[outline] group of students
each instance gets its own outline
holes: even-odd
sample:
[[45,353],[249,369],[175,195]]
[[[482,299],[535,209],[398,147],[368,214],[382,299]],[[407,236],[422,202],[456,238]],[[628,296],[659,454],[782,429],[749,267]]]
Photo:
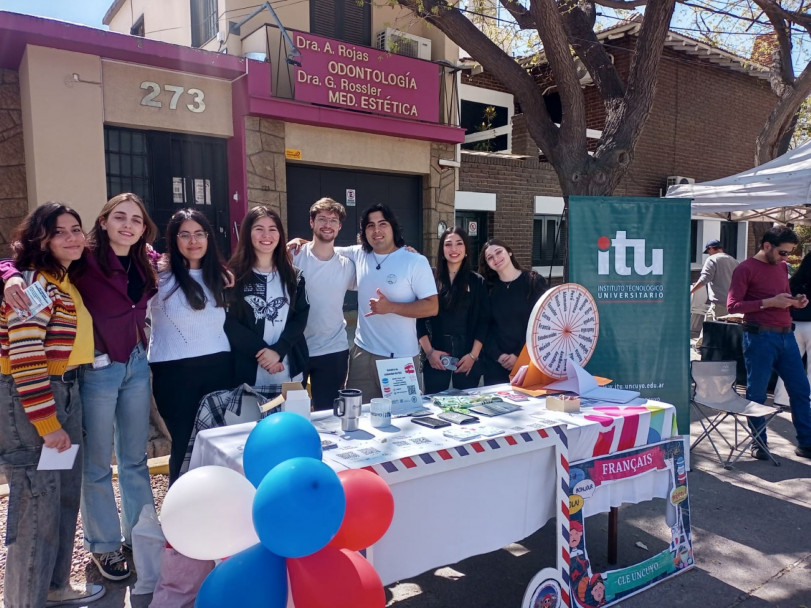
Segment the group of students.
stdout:
[[[324,407],[324,398],[316,399],[316,384],[343,383],[348,363],[343,317],[325,305],[357,284],[353,264],[337,252],[329,259],[332,276],[319,279],[308,298],[304,276],[317,277],[318,257],[308,263],[306,254],[319,252],[315,246],[294,256],[306,273],[293,264],[280,215],[263,205],[251,209],[243,220],[234,254],[226,264],[205,215],[194,209],[178,210],[166,228],[166,251],[162,256],[149,247],[159,232],[138,196],[125,192],[106,202],[87,235],[76,210],[54,201],[36,208],[18,227],[12,242],[13,259],[0,262],[5,287],[0,318],[0,460],[10,488],[4,593],[6,606],[50,606],[99,599],[105,592],[100,584],[77,590],[69,581],[77,514],[81,507],[85,546],[104,578],[121,581],[130,575],[125,552],[131,548],[131,532],[144,506],[153,504],[146,453],[152,395],[171,435],[170,484],[178,478],[201,398],[211,392],[244,384],[263,388],[310,377],[316,407]],[[489,240],[479,256],[479,273],[474,272],[468,236],[462,228],[450,228],[441,236],[435,271],[438,313],[417,321],[426,393],[472,386],[505,382],[524,344],[527,318],[547,284],[538,274],[522,270],[505,242]],[[334,238],[346,214],[340,204],[324,198],[310,209],[314,236]],[[74,445],[80,446],[73,467],[63,470],[37,470],[42,446],[64,452]],[[111,461],[115,452],[122,503],[120,518],[113,489]],[[26,289],[38,283],[47,298],[42,308]],[[445,355],[459,359],[452,371],[442,362]]]

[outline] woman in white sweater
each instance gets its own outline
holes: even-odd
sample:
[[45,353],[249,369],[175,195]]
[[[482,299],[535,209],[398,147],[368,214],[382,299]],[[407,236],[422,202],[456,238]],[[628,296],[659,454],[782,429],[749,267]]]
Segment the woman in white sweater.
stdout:
[[204,214],[192,209],[183,209],[172,215],[167,228],[167,251],[159,266],[158,292],[150,302],[151,333],[148,352],[148,358],[153,376],[153,392],[158,409],[171,435],[172,443],[169,467],[171,484],[178,478],[192,430],[198,407],[203,396],[212,391],[232,388],[232,363],[229,343],[224,331],[225,312],[223,262],[215,242],[210,224]]

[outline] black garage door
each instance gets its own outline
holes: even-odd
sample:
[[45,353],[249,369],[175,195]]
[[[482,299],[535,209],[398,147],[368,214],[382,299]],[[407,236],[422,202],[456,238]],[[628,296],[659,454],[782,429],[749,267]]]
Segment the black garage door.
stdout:
[[[421,177],[335,169],[299,165],[287,165],[288,214],[287,218],[289,238],[295,237],[312,238],[312,231],[309,225],[309,207],[319,198],[330,197],[347,207],[347,216],[336,242],[338,246],[354,245],[357,241],[360,217],[364,210],[373,204],[382,203],[390,207],[398,219],[407,244],[422,251],[422,208]],[[347,206],[347,190],[354,190],[355,206]]]

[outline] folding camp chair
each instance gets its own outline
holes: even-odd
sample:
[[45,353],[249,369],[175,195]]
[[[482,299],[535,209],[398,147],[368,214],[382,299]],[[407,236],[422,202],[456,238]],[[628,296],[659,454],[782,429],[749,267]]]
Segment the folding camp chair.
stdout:
[[[781,410],[751,401],[739,395],[734,388],[736,380],[736,361],[692,361],[691,366],[691,375],[695,385],[691,403],[693,410],[697,412],[703,431],[690,447],[691,451],[706,438],[712,446],[721,465],[728,469],[734,465],[740,457],[754,446],[761,447],[776,466],[781,466],[760,437],[754,435],[748,423],[751,417],[764,417],[763,431]],[[731,439],[726,434],[720,424],[731,416],[734,423]],[[729,454],[725,461],[719,450],[713,435],[720,441],[724,442],[729,449]]]

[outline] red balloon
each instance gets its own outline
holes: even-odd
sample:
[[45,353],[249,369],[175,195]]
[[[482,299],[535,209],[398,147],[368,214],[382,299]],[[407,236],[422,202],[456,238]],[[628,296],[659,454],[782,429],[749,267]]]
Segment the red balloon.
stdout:
[[344,518],[339,530],[327,546],[357,551],[371,546],[383,536],[391,524],[394,511],[394,501],[390,488],[380,476],[370,471],[359,469],[339,471],[338,476],[343,486],[346,499],[346,508]]
[[374,567],[360,554],[344,549],[326,547],[311,555],[300,558],[288,558],[287,563],[291,593],[296,608],[384,608],[386,600],[383,585]]

